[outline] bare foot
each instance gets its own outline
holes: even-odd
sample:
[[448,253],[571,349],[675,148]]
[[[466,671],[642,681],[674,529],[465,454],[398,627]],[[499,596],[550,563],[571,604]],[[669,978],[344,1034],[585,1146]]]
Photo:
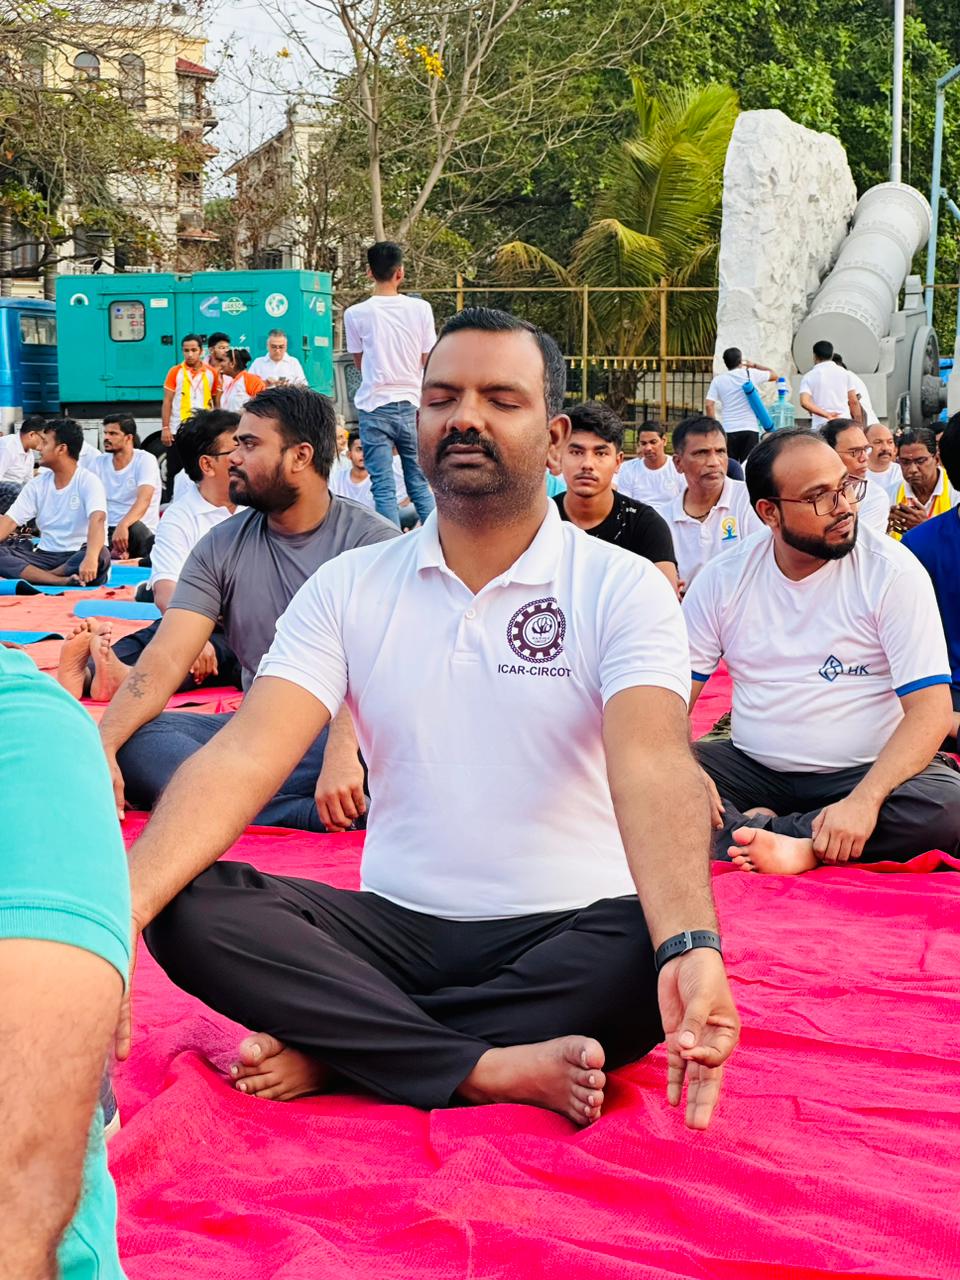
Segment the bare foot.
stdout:
[[274,1037],[264,1032],[244,1038],[238,1049],[238,1061],[231,1066],[230,1073],[238,1090],[246,1094],[269,1100],[290,1101],[302,1096],[322,1091],[329,1075],[328,1068],[316,1059],[284,1045]]
[[91,635],[86,619],[75,627],[70,636],[62,645],[56,679],[73,696],[79,700],[86,694],[87,664],[90,654]]
[[605,1059],[604,1051],[596,1039],[580,1036],[568,1036],[540,1043],[491,1049],[484,1053],[458,1091],[466,1100],[478,1103],[524,1103],[555,1110],[583,1127],[599,1118],[604,1098],[605,1075],[601,1069]]
[[814,853],[812,840],[785,836],[767,830],[749,827],[739,827],[733,833],[734,845],[729,847],[728,852],[732,860],[741,871],[783,875],[799,874],[814,869],[820,865]]
[[98,702],[109,702],[129,674],[130,668],[116,657],[112,649],[112,624],[109,620],[91,619],[91,634],[90,651],[94,661],[94,673],[90,688],[90,698]]
[[776,812],[768,808],[761,806],[757,806],[744,811],[744,817],[751,817],[764,816],[775,817],[779,816]]

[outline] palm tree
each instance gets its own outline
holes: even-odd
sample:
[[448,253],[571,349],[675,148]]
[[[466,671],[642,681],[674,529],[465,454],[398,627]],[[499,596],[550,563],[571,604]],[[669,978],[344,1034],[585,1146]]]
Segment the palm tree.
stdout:
[[[659,295],[616,291],[620,288],[657,285],[663,277],[676,286],[716,285],[724,159],[739,107],[735,91],[723,85],[663,90],[657,99],[648,95],[639,79],[633,79],[636,133],[613,150],[606,162],[590,224],[575,244],[567,267],[536,247],[517,240],[502,247],[497,256],[498,274],[511,284],[538,282],[612,289],[590,296],[591,347],[596,351],[632,356],[657,352],[659,343]],[[675,354],[701,354],[711,347],[715,333],[715,295],[711,292],[672,294],[668,319],[668,350]],[[577,345],[579,299],[572,294],[568,317],[570,344]]]

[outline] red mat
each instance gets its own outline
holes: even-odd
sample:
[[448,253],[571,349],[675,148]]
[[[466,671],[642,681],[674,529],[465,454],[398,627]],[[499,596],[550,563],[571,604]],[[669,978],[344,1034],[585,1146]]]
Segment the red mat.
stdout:
[[[340,1094],[284,1105],[243,1097],[223,1079],[240,1030],[173,988],[144,953],[137,973],[135,1049],[116,1079],[124,1127],[110,1147],[119,1190],[121,1252],[130,1280],[432,1280],[583,1277],[587,1280],[785,1280],[844,1275],[940,1280],[960,1276],[960,1208],[955,1186],[960,1127],[960,876],[877,875],[862,869],[826,869],[797,878],[764,878],[721,869],[715,879],[731,978],[745,1028],[712,1127],[704,1134],[691,1134],[664,1101],[664,1052],[613,1076],[604,1117],[582,1133],[559,1117],[520,1105],[453,1109],[429,1113]],[[245,834],[234,853],[264,869],[355,886],[360,836],[331,837],[260,829]],[[126,825],[132,839],[144,820],[132,815]]]

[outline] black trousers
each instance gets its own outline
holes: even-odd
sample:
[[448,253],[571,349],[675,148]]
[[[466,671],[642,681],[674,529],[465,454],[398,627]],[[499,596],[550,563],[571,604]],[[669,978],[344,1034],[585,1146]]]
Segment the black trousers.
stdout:
[[757,445],[759,438],[759,430],[742,430],[729,432],[727,436],[727,442],[728,456],[741,463],[746,460],[753,448]]
[[[189,672],[176,692],[190,692],[203,687],[235,685],[237,689],[242,689],[242,675],[239,662],[228,645],[221,627],[218,623],[209,639],[216,653],[219,672],[198,684]],[[119,639],[112,646],[114,654],[127,666],[135,665],[143,651],[155,636],[162,619],[157,619],[148,626]],[[94,665],[91,659],[87,668],[93,675]]]
[[[156,535],[142,522],[138,520],[129,529],[127,557],[133,559],[148,555],[152,549]],[[115,531],[115,526],[108,529],[108,544],[112,541]]]
[[634,897],[601,900],[583,909],[477,922],[449,921],[405,909],[371,893],[342,890],[306,880],[263,875],[247,864],[219,862],[185,888],[145,932],[150,951],[175,984],[232,1019],[312,1055],[342,1075],[386,1099],[423,1108],[445,1106],[489,1047],[532,1043],[568,1034],[594,1035],[605,1047],[607,1069],[638,1059],[663,1039],[652,950],[640,902]]
[[[745,826],[764,828],[784,835],[810,838],[814,819],[823,807],[847,797],[868,771],[870,766],[857,766],[838,771],[819,773],[775,771],[759,763],[727,740],[694,744],[694,750],[701,765],[713,780],[724,803],[724,826],[713,834],[714,857],[727,861],[734,828]],[[875,830],[866,844],[860,862],[894,861],[905,862],[927,850],[940,849],[952,855],[960,854],[960,771],[952,759],[938,755],[927,768],[894,790],[882,805]],[[770,808],[780,817],[743,817],[744,810],[759,806]]]

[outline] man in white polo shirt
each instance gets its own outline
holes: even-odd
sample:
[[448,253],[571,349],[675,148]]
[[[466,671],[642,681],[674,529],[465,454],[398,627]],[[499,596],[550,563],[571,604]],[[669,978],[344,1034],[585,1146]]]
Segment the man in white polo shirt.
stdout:
[[[566,365],[556,344],[539,330],[502,312],[471,308],[448,322],[426,368],[419,448],[439,505],[422,530],[387,546],[344,554],[307,580],[278,623],[277,637],[235,721],[176,775],[131,855],[134,919],[170,978],[216,1008],[262,1031],[244,1041],[231,1073],[246,1094],[285,1100],[322,1087],[327,1067],[392,1101],[432,1108],[459,1102],[522,1102],[553,1109],[584,1125],[600,1116],[606,1070],[644,1055],[666,1033],[670,1063],[668,1100],[676,1104],[687,1073],[687,1124],[706,1126],[739,1028],[717,944],[706,853],[709,836],[706,796],[686,740],[686,642],[676,597],[653,565],[562,523],[542,484],[548,453],[561,448],[570,426],[562,411]],[[344,699],[355,719],[375,798],[364,849],[361,893],[265,876],[242,864],[216,861]]]
[[755,385],[777,380],[777,373],[768,367],[744,360],[740,349],[732,347],[721,353],[725,370],[714,377],[708,389],[705,401],[705,412],[708,417],[715,418],[717,405],[721,406],[723,426],[727,436],[729,456],[742,463],[759,440],[759,425],[757,417],[743,388],[748,381]]
[[103,420],[103,436],[104,452],[89,468],[100,479],[106,493],[108,506],[108,538],[112,555],[118,558],[139,558],[150,553],[160,518],[160,503],[162,484],[157,460],[153,455],[136,447],[138,441],[136,421],[131,415],[109,414]]
[[47,419],[39,415],[28,415],[22,422],[18,430],[0,438],[0,513],[7,510],[23,488],[33,477],[35,464],[34,451],[39,449]]
[[684,600],[693,672],[692,704],[723,657],[733,678],[732,739],[698,744],[697,754],[714,787],[715,851],[730,855],[742,870],[794,875],[825,863],[903,861],[932,848],[960,854],[960,771],[937,750],[952,726],[949,663],[933,587],[920,562],[893,540],[858,526],[858,497],[868,482],[849,475],[841,458],[811,432],[791,428],[768,436],[749,458],[746,473],[752,501],[773,537],[753,539],[706,568]]
[[683,487],[683,480],[672,459],[665,452],[666,425],[653,421],[645,421],[638,430],[637,440],[638,456],[622,464],[616,479],[616,489],[623,497],[652,506],[661,516]]
[[725,432],[718,422],[706,415],[689,417],[678,424],[673,434],[674,459],[686,486],[662,512],[670,527],[677,559],[681,590],[686,590],[709,560],[735,548],[751,534],[762,530],[763,525],[752,509],[744,482],[727,476],[728,457]]
[[884,488],[871,480],[868,463],[872,448],[862,427],[846,418],[836,418],[825,423],[820,433],[824,441],[839,454],[847,468],[848,474],[858,479],[869,481],[858,505],[858,523],[861,528],[868,528],[883,536],[887,533],[891,504]]
[[71,419],[50,420],[44,428],[40,450],[41,473],[26,485],[6,514],[0,515],[0,544],[7,542],[18,527],[34,521],[41,532],[37,547],[22,542],[10,547],[0,545],[0,578],[21,579],[38,584],[57,585],[73,582],[82,585],[100,585],[108,579],[111,557],[106,546],[106,497],[99,478],[77,465],[83,440],[81,426]]
[[819,430],[825,422],[833,418],[845,417],[857,422],[863,422],[863,412],[856,390],[846,369],[833,361],[834,349],[832,343],[823,339],[813,345],[814,365],[800,380],[800,403],[802,408],[811,415],[811,425],[814,430]]
[[272,329],[268,334],[266,355],[256,358],[250,367],[250,373],[262,379],[268,386],[283,385],[308,386],[306,376],[299,360],[288,353],[288,338],[282,329]]
[[872,451],[868,459],[868,478],[883,488],[891,505],[896,502],[896,495],[903,481],[902,471],[896,460],[897,456],[897,447],[890,429],[881,422],[866,425],[865,432]]

